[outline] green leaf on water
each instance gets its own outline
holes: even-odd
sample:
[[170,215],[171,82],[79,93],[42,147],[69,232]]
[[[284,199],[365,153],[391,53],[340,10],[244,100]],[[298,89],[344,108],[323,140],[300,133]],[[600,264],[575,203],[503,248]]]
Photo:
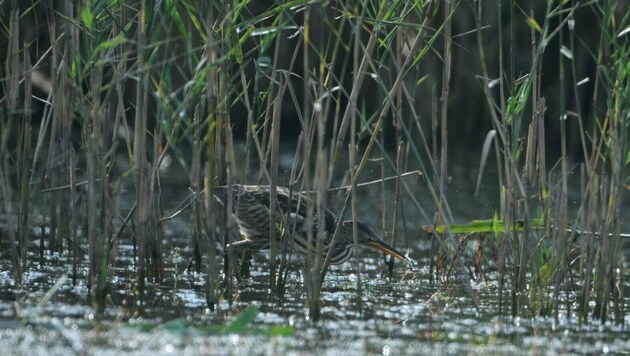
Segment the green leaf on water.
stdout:
[[[423,230],[426,232],[446,233],[448,231],[455,234],[472,233],[478,233],[489,232],[497,235],[504,231],[505,222],[495,213],[492,219],[482,220],[473,220],[467,223],[461,224],[453,224],[445,225],[439,224],[432,227],[428,225],[423,226]],[[509,231],[521,231],[524,229],[526,221],[515,219],[509,222]],[[541,229],[545,227],[543,218],[541,217],[529,220],[529,227],[535,229]]]
[[268,328],[266,334],[270,336],[293,336],[295,332],[295,328],[288,326],[282,326],[278,325],[276,326],[272,326]]
[[211,335],[222,334],[257,334],[269,336],[290,336],[294,335],[295,331],[294,327],[281,325],[257,327],[253,328],[251,325],[257,318],[259,311],[256,306],[250,305],[230,323],[226,325],[191,326],[191,324],[184,319],[180,318],[169,321],[162,324],[151,322],[139,322],[127,323],[125,326],[145,332],[152,332],[157,329],[167,331],[171,333],[188,333],[193,332]]
[[233,321],[228,325],[223,328],[222,332],[229,333],[240,333],[244,332],[248,329],[250,324],[255,320],[259,312],[258,308],[254,305],[250,305]]
[[182,333],[187,331],[190,330],[190,326],[188,322],[184,319],[180,318],[176,319],[174,319],[169,321],[165,323],[160,326],[160,329],[166,330],[172,332],[178,332]]

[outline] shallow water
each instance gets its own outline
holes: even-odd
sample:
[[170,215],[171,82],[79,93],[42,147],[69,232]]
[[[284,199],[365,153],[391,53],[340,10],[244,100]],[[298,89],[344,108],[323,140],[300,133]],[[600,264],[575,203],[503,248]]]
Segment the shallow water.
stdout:
[[[121,351],[136,354],[299,354],[308,353],[331,354],[389,354],[518,353],[617,353],[630,349],[627,331],[617,326],[592,322],[581,326],[574,314],[567,318],[563,309],[557,322],[550,318],[511,317],[505,301],[500,315],[497,288],[494,272],[487,272],[485,280],[451,280],[429,283],[428,250],[416,249],[410,256],[419,262],[415,271],[400,263],[395,265],[393,278],[389,278],[380,258],[370,251],[363,251],[361,261],[333,267],[327,276],[322,293],[322,319],[318,322],[309,321],[300,271],[290,272],[284,297],[278,298],[268,287],[268,258],[263,252],[252,260],[252,278],[235,283],[234,301],[231,307],[224,298],[213,312],[206,307],[203,274],[183,271],[182,256],[168,256],[164,284],[150,286],[148,302],[141,308],[135,308],[129,278],[133,263],[131,247],[122,245],[119,265],[112,280],[112,291],[103,320],[98,321],[86,298],[88,288],[82,278],[75,287],[68,277],[47,302],[41,302],[70,264],[61,256],[47,255],[40,265],[32,266],[20,288],[12,288],[12,278],[4,261],[0,290],[0,347],[4,354],[115,354]],[[203,329],[207,325],[226,325],[250,305],[256,306],[260,312],[245,332],[216,334]],[[291,327],[292,335],[282,336],[267,332],[274,326]]]

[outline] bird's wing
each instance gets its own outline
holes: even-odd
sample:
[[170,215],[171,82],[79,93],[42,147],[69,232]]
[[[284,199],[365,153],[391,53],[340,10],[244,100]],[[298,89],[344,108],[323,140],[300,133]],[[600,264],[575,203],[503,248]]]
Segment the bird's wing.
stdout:
[[234,212],[237,218],[248,227],[251,232],[256,232],[262,235],[268,235],[270,228],[270,211],[269,194],[264,192],[256,191],[247,191],[243,190],[238,194],[234,194],[233,205]]

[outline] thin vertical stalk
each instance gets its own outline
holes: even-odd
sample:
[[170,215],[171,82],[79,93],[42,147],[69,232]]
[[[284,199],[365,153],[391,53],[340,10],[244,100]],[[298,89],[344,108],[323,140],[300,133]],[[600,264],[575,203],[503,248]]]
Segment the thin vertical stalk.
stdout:
[[[9,45],[6,66],[6,72],[8,79],[4,84],[6,107],[0,109],[0,188],[3,199],[4,212],[10,222],[14,215],[13,208],[13,196],[8,175],[10,165],[9,162],[10,156],[7,151],[7,142],[11,138],[12,124],[18,111],[19,85],[19,72],[18,68],[19,60],[19,11],[15,10],[11,12],[9,30]],[[13,224],[9,223],[7,227],[7,233],[9,237],[9,250],[11,258],[13,275],[17,285],[21,284],[22,280],[22,262],[25,262],[27,246],[27,240],[19,241]]]
[[[311,153],[314,145],[314,137],[317,132],[316,127],[312,126],[313,118],[311,114],[312,99],[311,90],[306,79],[304,82],[304,103],[302,109],[303,114],[302,131],[302,136],[304,141],[302,147],[302,154],[304,161],[302,164],[302,190],[313,190],[312,188],[317,186],[317,180],[312,175]],[[315,254],[307,253],[305,264],[303,278],[308,300],[309,316],[315,320],[318,320],[320,316],[320,302],[317,283],[319,282],[318,277],[318,257],[316,250]],[[304,19],[304,31],[302,40],[304,72],[304,78],[309,78],[310,46],[310,10],[306,9]],[[313,219],[316,207],[311,204],[307,204],[306,209],[305,226],[313,226]],[[312,228],[308,228],[306,234],[307,246],[311,246],[315,238]],[[317,176],[319,161],[319,157],[315,158],[315,173]]]
[[150,235],[149,251],[151,271],[151,275],[154,281],[158,283],[162,282],[164,269],[163,262],[162,247],[163,231],[160,227],[157,216],[158,212],[162,212],[161,201],[160,167],[168,151],[168,146],[163,147],[162,142],[164,136],[161,125],[158,125],[152,135],[153,141],[153,150],[152,155],[153,159],[153,163],[150,167],[149,184],[149,197],[151,204],[149,219],[149,229]]
[[146,137],[148,114],[148,98],[149,86],[147,68],[148,64],[145,52],[148,10],[146,0],[141,0],[140,9],[138,16],[138,24],[136,36],[136,42],[138,47],[137,68],[138,81],[136,85],[135,102],[136,113],[135,118],[133,146],[133,150],[136,196],[136,238],[139,246],[137,280],[137,292],[142,302],[144,296],[147,273],[147,267],[149,230],[148,231],[150,202],[148,183],[147,145]]
[[[325,230],[325,224],[320,222],[317,227],[316,236],[310,237],[315,240],[315,252],[311,259],[311,264],[308,269],[307,276],[308,285],[307,292],[309,295],[309,316],[315,320],[319,320],[321,316],[321,291],[322,283],[325,273],[321,273],[322,267],[325,262],[322,257],[323,246],[322,245],[323,238],[327,232]],[[313,184],[317,195],[316,206],[317,216],[323,217],[327,208],[328,177],[329,173],[327,152],[324,147],[325,121],[322,111],[314,111],[315,116],[314,118],[317,122],[317,147],[316,152],[317,158],[315,164],[315,174]],[[312,240],[307,242],[310,244]],[[333,246],[332,242],[329,246]]]
[[[219,69],[217,65],[212,65],[209,69],[206,82],[206,99],[208,113],[204,123],[206,132],[206,158],[204,168],[204,201],[207,239],[208,259],[206,281],[206,303],[211,310],[214,310],[216,303],[217,270],[215,265],[216,253],[216,245],[215,247],[216,235],[215,225],[216,219],[216,204],[213,196],[215,179],[217,172],[217,148],[220,142],[220,129],[222,126],[221,116],[219,112],[218,103],[221,94],[219,73]],[[211,20],[212,16],[208,16],[208,21],[206,34],[208,43],[214,44],[218,40],[213,33]],[[218,55],[216,46],[208,46],[206,55],[209,59],[209,63],[217,63]]]
[[444,29],[444,40],[443,59],[444,61],[442,75],[442,87],[440,100],[441,104],[440,112],[441,114],[440,126],[441,130],[440,141],[441,146],[440,151],[440,171],[439,182],[436,182],[439,188],[439,203],[441,206],[446,199],[446,183],[448,180],[448,129],[448,101],[450,89],[450,84],[452,57],[451,17],[453,9],[452,10],[450,1],[444,1],[444,14],[445,18]]
[[[88,285],[92,286],[97,277],[96,273],[97,269],[98,254],[97,245],[97,236],[98,232],[97,219],[98,215],[97,206],[97,195],[98,189],[96,173],[96,159],[94,143],[90,140],[86,141],[87,189],[87,229],[89,260],[89,280]],[[87,129],[84,137],[91,138],[92,134],[88,125],[83,128]],[[91,286],[88,293],[92,292]],[[91,299],[95,298],[92,294]]]
[[593,286],[595,290],[595,304],[592,316],[604,323],[606,318],[608,303],[610,280],[610,275],[607,267],[610,262],[610,244],[608,235],[607,214],[608,201],[610,201],[607,175],[602,175],[600,182],[596,188],[597,197],[600,208],[594,215],[595,223],[595,227],[592,231],[597,231],[598,235],[597,248],[597,257],[594,272],[595,276]]
[[[226,111],[225,116],[226,125],[223,125],[225,134],[225,170],[220,169],[217,167],[217,175],[220,175],[225,171],[225,177],[219,176],[219,181],[226,181],[229,187],[236,178],[235,176],[237,167],[235,166],[236,162],[231,121],[229,114]],[[231,292],[233,288],[231,276],[231,270],[229,267],[229,256],[224,256],[224,260],[227,264],[226,272],[227,284],[226,292],[229,298],[228,302],[232,303],[232,297]],[[224,238],[221,240],[223,251],[227,251],[227,234],[224,234]],[[227,231],[227,227],[232,223],[230,216],[228,219],[221,219],[225,221],[227,226],[223,226],[224,230],[222,231]],[[217,157],[217,165],[221,162],[221,157]],[[216,147],[220,147],[224,142],[218,142]],[[215,272],[218,278],[218,271]],[[232,201],[231,196],[228,201]]]
[[196,198],[202,189],[201,174],[201,138],[200,105],[196,105],[192,119],[192,132],[191,163],[189,179],[190,183],[190,187],[193,197],[192,215],[193,223],[191,235],[193,251],[194,268],[196,272],[201,272],[201,237],[203,225],[202,220],[202,202]]
[[69,157],[69,167],[70,165],[69,178],[70,188],[69,196],[72,203],[69,207],[70,209],[71,228],[70,233],[70,239],[72,244],[71,248],[72,268],[72,280],[73,286],[77,286],[78,272],[78,245],[76,229],[77,218],[75,202],[76,202],[76,189],[75,185],[76,181],[75,174],[75,165],[76,155],[74,151],[71,151]]
[[[402,194],[401,196],[402,188],[402,179],[401,172],[404,172],[405,150],[404,151],[405,146],[401,139],[399,141],[396,159],[396,176],[394,194],[394,202],[392,216],[392,223],[390,245],[394,247],[398,236],[398,225],[399,221],[402,222],[402,226],[404,226],[403,213]],[[389,269],[390,279],[393,275],[394,260],[393,256],[390,256],[389,261]]]
[[[59,156],[55,159],[57,167],[57,171],[58,179],[57,186],[67,186],[69,182],[69,156],[72,146],[72,132],[73,118],[76,118],[73,105],[77,97],[74,89],[75,83],[80,81],[81,76],[77,75],[73,76],[70,70],[63,72],[62,80],[66,81],[66,85],[58,88],[63,93],[61,99],[63,103],[57,100],[55,101],[56,105],[61,105],[60,111],[61,116],[57,118],[60,122],[60,133],[58,145],[58,152]],[[80,61],[80,54],[74,50],[80,46],[81,40],[79,29],[72,21],[66,20],[75,18],[80,11],[80,6],[75,7],[75,2],[71,1],[65,1],[63,5],[64,23],[64,33],[68,41],[63,41],[63,55],[67,65],[72,66],[72,64]],[[56,221],[57,231],[52,233],[56,236],[51,240],[52,246],[49,248],[53,251],[60,251],[63,247],[64,237],[69,236],[69,210],[67,207],[70,203],[67,189],[58,190],[58,196],[57,201],[53,204],[59,204],[56,217]]]
[[[568,226],[567,210],[568,206],[568,166],[567,143],[566,124],[565,91],[566,84],[565,77],[564,56],[559,52],[558,57],[559,65],[558,76],[560,91],[559,90],[560,118],[560,135],[561,163],[561,188],[556,221],[557,225],[561,227]],[[559,271],[554,277],[554,285],[553,296],[554,309],[553,318],[559,323],[559,298],[561,290],[561,276],[566,274],[566,264],[564,262],[567,257],[567,245],[564,233],[558,232],[552,235],[556,237],[554,242],[555,248],[555,252],[554,260],[558,261],[562,261],[558,267]],[[559,38],[559,42],[562,46],[564,42],[564,33],[560,31]],[[567,315],[570,316],[570,311],[567,309]],[[549,217],[554,215],[546,215]],[[575,66],[572,63],[571,67]]]
[[[30,78],[30,74],[32,69],[30,61],[30,55],[28,51],[24,51],[24,117],[22,121],[20,144],[20,149],[18,153],[18,181],[20,185],[19,191],[18,224],[17,228],[18,232],[18,240],[23,250],[26,250],[28,237],[30,214],[30,205],[31,197],[29,184],[31,175],[29,168],[32,163],[32,145],[31,141],[32,129],[32,112],[31,108],[32,94],[32,82]],[[13,75],[18,78],[17,72]]]
[[[50,132],[50,137],[48,141],[49,148],[47,152],[46,170],[45,177],[49,180],[46,182],[48,188],[53,188],[61,186],[61,179],[58,173],[58,164],[53,166],[53,162],[59,162],[61,154],[60,151],[60,139],[62,122],[63,118],[73,114],[67,108],[71,98],[65,96],[68,94],[69,80],[67,71],[70,64],[64,61],[64,57],[68,59],[73,56],[64,56],[65,44],[68,39],[68,35],[58,37],[57,26],[58,14],[51,2],[48,25],[52,50],[51,63],[51,68],[59,68],[59,70],[51,71],[51,81],[53,85],[53,93],[52,118]],[[50,225],[49,248],[56,251],[56,240],[58,228],[61,193],[60,191],[53,191],[50,195]],[[73,18],[68,12],[69,11],[68,1],[63,1],[62,6],[63,10],[59,12],[68,18]],[[61,32],[64,32],[62,25],[61,27]]]
[[[303,23],[302,50],[303,82],[303,99],[302,108],[303,121],[302,130],[304,135],[303,156],[305,159],[303,166],[303,174],[302,185],[303,189],[317,188],[319,160],[319,155],[315,161],[315,177],[311,177],[311,170],[310,161],[311,151],[314,144],[313,138],[317,131],[313,126],[313,119],[311,111],[313,102],[312,91],[310,84],[311,68],[311,34],[313,26],[311,18],[311,13],[312,9],[310,6],[305,9]],[[309,253],[306,257],[304,272],[304,283],[308,299],[309,317],[315,320],[319,320],[320,316],[320,304],[318,271],[317,267],[321,258],[317,256],[318,250],[316,245],[316,250],[314,254]],[[313,219],[316,207],[309,203],[306,207],[307,214],[306,219],[306,226],[313,226]],[[318,236],[314,236],[312,228],[308,228],[306,237],[307,241],[307,246],[311,246],[314,240]],[[317,202],[320,202],[320,193],[317,196]]]
[[213,196],[214,188],[214,182],[216,175],[216,162],[217,158],[216,149],[220,140],[220,130],[213,124],[219,121],[211,111],[209,125],[207,137],[207,155],[204,172],[204,204],[206,213],[207,229],[208,240],[207,238],[208,259],[206,281],[206,304],[213,311],[217,302],[216,296],[218,273],[215,262],[216,258],[216,250],[215,241],[217,240],[215,227],[216,217],[216,204]]
[[100,98],[100,92],[102,80],[102,67],[98,64],[92,71],[89,78],[91,82],[90,101],[91,109],[84,122],[85,136],[87,149],[88,179],[88,211],[89,217],[88,232],[91,237],[89,245],[93,279],[96,284],[94,290],[93,301],[99,313],[104,312],[105,302],[105,284],[107,264],[106,253],[109,249],[105,247],[105,224],[108,214],[104,213],[108,210],[104,194],[107,184],[103,179],[105,175],[103,167],[103,127],[105,119]]
[[[274,99],[272,106],[272,119],[270,137],[271,152],[270,153],[270,207],[269,218],[273,221],[278,213],[276,192],[278,177],[278,165],[280,138],[281,112],[283,103],[284,93],[286,87],[284,74],[278,77],[278,92]],[[272,289],[276,287],[277,279],[277,273],[276,258],[280,249],[277,243],[278,238],[283,238],[286,236],[276,236],[276,228],[275,224],[270,224],[270,232],[269,230],[271,255],[270,266],[270,278],[269,282]]]

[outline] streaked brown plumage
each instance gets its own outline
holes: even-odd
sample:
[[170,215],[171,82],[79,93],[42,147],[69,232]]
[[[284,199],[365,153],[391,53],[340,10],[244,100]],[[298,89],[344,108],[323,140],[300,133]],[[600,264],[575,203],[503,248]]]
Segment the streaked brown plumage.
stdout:
[[[269,186],[255,185],[232,185],[232,212],[243,239],[230,244],[227,248],[232,252],[247,250],[262,250],[270,248],[270,225],[273,221],[276,238],[280,249],[282,236],[291,236],[288,246],[289,251],[293,251],[302,256],[315,253],[316,249],[315,241],[308,242],[307,225],[307,208],[310,204],[314,204],[306,195],[281,187],[277,187],[276,192],[277,197],[276,212],[274,219],[269,218],[271,210],[270,203],[271,195]],[[343,221],[335,241],[329,261],[330,264],[340,264],[348,260],[352,255],[354,247],[353,228],[353,221]],[[324,236],[321,246],[322,260],[324,260],[330,248],[337,222],[337,218],[330,210],[326,209],[324,216],[318,216],[314,208],[311,227],[313,237],[317,236],[318,224],[323,223]],[[380,238],[365,224],[357,222],[358,232],[357,236],[359,245],[368,246],[409,262],[407,258]],[[228,207],[228,186],[216,187],[214,192],[217,199],[223,206]]]

